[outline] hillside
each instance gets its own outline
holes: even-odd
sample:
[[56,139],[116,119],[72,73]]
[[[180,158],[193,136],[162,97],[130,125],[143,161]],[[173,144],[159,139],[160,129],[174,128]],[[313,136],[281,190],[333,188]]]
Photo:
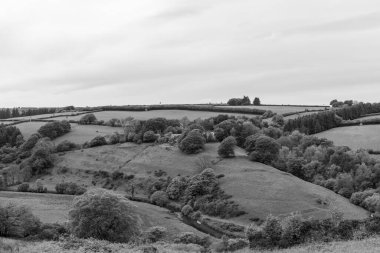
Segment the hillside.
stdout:
[[[168,145],[139,145],[127,143],[68,152],[64,155],[58,156],[52,175],[43,176],[44,182],[51,190],[58,183],[63,181],[80,183],[90,187],[101,187],[101,183],[95,180],[93,174],[100,170],[111,172],[120,171],[128,175],[135,175],[135,178],[145,178],[153,175],[155,171],[162,170],[172,177],[179,175],[192,175],[197,173],[197,167],[196,162],[203,156],[213,163],[213,167],[216,173],[226,175],[219,180],[223,189],[249,214],[233,219],[237,222],[245,224],[256,218],[263,219],[270,213],[277,215],[287,215],[298,210],[306,217],[322,218],[329,215],[329,210],[336,208],[344,213],[345,218],[364,218],[368,215],[365,210],[353,205],[346,199],[326,189],[302,180],[269,166],[249,161],[242,150],[238,150],[239,157],[221,160],[217,155],[217,144],[207,144],[204,152],[196,155],[185,155],[176,148]],[[69,169],[66,174],[57,174],[63,168]],[[117,190],[126,191],[126,185],[120,185]],[[330,203],[325,205],[317,202]]]

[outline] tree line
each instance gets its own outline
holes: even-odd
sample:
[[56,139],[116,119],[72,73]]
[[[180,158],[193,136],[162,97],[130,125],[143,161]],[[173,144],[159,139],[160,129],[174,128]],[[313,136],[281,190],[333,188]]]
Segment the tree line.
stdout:
[[379,113],[380,111],[380,103],[360,103],[350,106],[345,106],[339,109],[333,109],[333,110],[300,117],[293,119],[288,119],[284,127],[284,132],[291,132],[295,130],[298,130],[303,133],[308,134],[313,134],[321,132],[328,130],[332,128],[338,127],[342,124],[343,120],[353,120],[364,116],[368,114]]
[[243,96],[243,98],[232,98],[228,100],[227,104],[232,106],[247,105],[252,105],[250,104],[257,105],[261,105],[261,102],[259,98],[257,97],[256,96],[252,103],[251,102],[250,98],[247,96]]
[[6,108],[2,108],[4,109],[0,109],[0,119],[4,119],[29,116],[44,114],[51,114],[56,112],[56,108],[32,108],[26,109],[12,108],[14,109]]

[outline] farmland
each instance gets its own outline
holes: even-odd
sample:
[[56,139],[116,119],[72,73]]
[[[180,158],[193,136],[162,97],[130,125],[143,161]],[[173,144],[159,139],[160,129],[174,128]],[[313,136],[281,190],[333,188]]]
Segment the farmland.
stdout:
[[366,125],[362,126],[354,126],[334,128],[324,132],[314,135],[321,138],[326,138],[333,141],[335,145],[343,146],[347,146],[353,149],[367,149],[380,150],[380,125]]
[[[186,116],[189,120],[193,120],[199,118],[203,119],[207,118],[214,117],[220,114],[225,114],[237,116],[242,116],[253,117],[257,115],[242,114],[236,113],[228,113],[214,112],[200,111],[178,110],[152,110],[150,111],[107,111],[95,112],[94,114],[98,120],[102,120],[107,121],[114,118],[119,119],[123,119],[128,117],[132,117],[138,120],[148,120],[146,119],[161,117],[169,119],[181,119]],[[74,116],[62,117],[53,118],[56,120],[73,120],[78,121],[83,115],[78,116]]]
[[265,110],[270,110],[275,113],[280,114],[290,113],[299,112],[304,112],[307,110],[324,110],[325,108],[329,108],[327,105],[326,107],[320,106],[296,106],[276,105],[262,105],[258,106],[250,105],[248,106],[224,106],[222,107],[239,108],[251,108]]

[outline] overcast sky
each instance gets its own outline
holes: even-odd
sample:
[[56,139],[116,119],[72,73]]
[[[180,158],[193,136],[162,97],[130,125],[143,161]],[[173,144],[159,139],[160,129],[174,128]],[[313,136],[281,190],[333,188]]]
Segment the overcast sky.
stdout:
[[247,95],[252,98],[259,96],[263,103],[288,104],[327,104],[333,98],[380,102],[380,1],[370,0],[185,0],[1,0],[0,11],[0,107],[27,106],[106,105],[174,103],[200,103],[225,101],[229,98]]

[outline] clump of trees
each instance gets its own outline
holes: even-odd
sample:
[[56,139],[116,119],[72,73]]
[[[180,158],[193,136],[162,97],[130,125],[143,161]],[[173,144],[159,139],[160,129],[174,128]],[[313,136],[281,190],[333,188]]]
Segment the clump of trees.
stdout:
[[58,121],[50,122],[40,127],[38,131],[39,134],[44,137],[48,137],[53,140],[54,139],[67,133],[71,131],[71,126],[69,122],[64,120],[65,121]]
[[251,101],[248,96],[243,96],[243,98],[232,98],[228,100],[227,104],[230,105],[234,106],[241,105],[250,105],[251,103]]
[[71,231],[74,235],[80,238],[93,238],[115,242],[127,242],[136,235],[140,233],[139,217],[134,207],[126,198],[111,191],[100,189],[88,190],[85,194],[74,198],[73,208],[69,214]]

